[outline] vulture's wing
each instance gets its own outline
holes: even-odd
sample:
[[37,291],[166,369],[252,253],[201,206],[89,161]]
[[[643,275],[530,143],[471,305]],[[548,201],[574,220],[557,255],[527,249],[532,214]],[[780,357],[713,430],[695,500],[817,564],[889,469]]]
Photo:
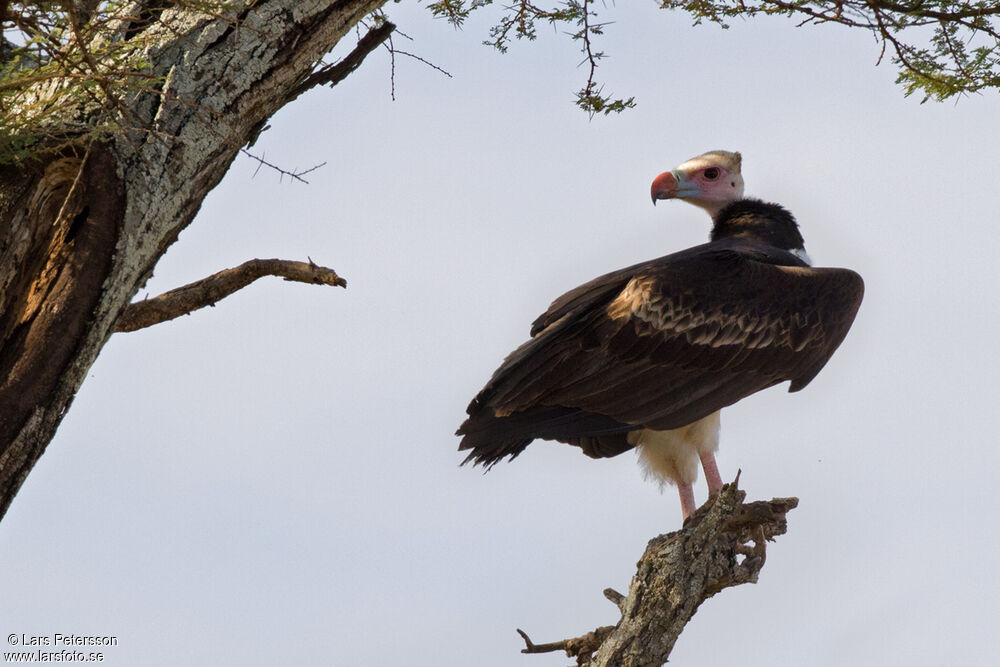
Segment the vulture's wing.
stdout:
[[863,297],[862,279],[847,269],[809,268],[791,254],[765,246],[733,241],[706,244],[598,278],[560,297],[534,325],[534,338],[513,352],[469,406],[469,418],[458,431],[466,436],[460,448],[473,450],[470,459],[493,463],[505,454],[515,455],[535,437],[564,440],[598,437],[640,428],[671,429],[687,425],[768,386],[790,379],[792,392],[801,389],[817,374],[846,335]]

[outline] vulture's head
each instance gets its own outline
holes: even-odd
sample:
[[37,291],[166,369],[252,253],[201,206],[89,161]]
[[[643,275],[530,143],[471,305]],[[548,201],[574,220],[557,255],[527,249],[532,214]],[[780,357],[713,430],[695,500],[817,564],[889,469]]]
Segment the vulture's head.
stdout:
[[741,173],[741,156],[739,152],[719,151],[708,152],[687,161],[670,171],[661,174],[652,182],[651,193],[654,205],[658,199],[680,199],[705,209],[714,218],[719,211],[728,204],[743,198],[744,183]]

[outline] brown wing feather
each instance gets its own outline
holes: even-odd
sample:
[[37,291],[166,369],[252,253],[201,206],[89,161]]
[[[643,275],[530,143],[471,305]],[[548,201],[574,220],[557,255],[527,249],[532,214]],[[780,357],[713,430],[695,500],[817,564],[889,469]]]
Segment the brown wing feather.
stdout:
[[607,415],[620,422],[663,428],[680,427],[780,381],[792,380],[792,390],[801,389],[812,379],[844,338],[862,299],[863,283],[854,271],[774,265],[731,252],[728,256],[659,265],[633,277],[610,301],[591,305],[585,312],[569,313],[551,331],[546,330],[507,361],[521,367],[494,385],[490,402],[498,414],[510,414],[537,405],[559,405]]

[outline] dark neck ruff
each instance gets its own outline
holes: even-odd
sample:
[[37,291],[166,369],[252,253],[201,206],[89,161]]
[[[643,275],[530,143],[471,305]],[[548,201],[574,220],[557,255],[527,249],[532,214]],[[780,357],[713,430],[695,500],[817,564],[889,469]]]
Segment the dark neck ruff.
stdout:
[[790,212],[778,204],[769,203],[754,199],[742,199],[728,205],[715,216],[711,237],[712,242],[728,238],[751,238],[785,250],[804,249],[804,241],[798,230],[798,225]]

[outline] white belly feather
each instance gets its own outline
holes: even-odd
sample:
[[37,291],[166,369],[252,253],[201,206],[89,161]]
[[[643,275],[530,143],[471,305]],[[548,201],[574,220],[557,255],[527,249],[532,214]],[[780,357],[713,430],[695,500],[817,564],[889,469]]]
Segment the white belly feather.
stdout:
[[635,445],[646,477],[662,484],[693,483],[697,478],[700,458],[701,454],[714,454],[719,445],[720,423],[720,412],[716,411],[704,418],[681,428],[662,431],[646,429],[631,432],[628,437],[628,441]]

